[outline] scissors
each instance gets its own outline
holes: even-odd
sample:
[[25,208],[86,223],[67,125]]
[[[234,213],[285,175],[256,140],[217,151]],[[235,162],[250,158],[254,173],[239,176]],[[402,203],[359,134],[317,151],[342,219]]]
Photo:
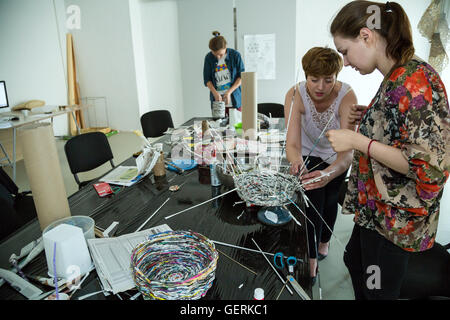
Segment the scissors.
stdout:
[[[281,252],[279,252],[274,255],[274,262],[275,266],[279,269],[283,269],[285,267],[284,260],[285,257],[283,253]],[[297,263],[297,258],[293,256],[288,256],[290,257],[286,257],[286,265],[287,263],[289,273],[293,273],[294,269],[294,267]]]

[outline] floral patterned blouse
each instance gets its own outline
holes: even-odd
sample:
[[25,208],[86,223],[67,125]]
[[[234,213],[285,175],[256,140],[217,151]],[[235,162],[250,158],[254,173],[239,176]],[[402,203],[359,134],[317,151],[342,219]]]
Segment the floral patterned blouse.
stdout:
[[361,120],[359,132],[368,137],[401,150],[409,165],[409,172],[405,175],[386,167],[372,158],[368,158],[365,153],[355,150],[348,186],[348,191],[344,200],[342,213],[355,214],[354,221],[360,226],[376,231],[395,244],[405,250],[414,252],[427,250],[433,246],[435,240],[440,210],[440,201],[445,183],[448,178],[450,169],[449,153],[446,146],[448,130],[442,121],[449,116],[449,107],[445,88],[437,72],[427,63],[414,59],[395,70],[382,84]]

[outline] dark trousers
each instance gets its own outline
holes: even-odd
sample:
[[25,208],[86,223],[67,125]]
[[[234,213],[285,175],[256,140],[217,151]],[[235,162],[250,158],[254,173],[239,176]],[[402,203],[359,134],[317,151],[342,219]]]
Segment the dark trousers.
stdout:
[[381,300],[388,300],[397,299],[400,295],[402,284],[406,276],[409,261],[411,256],[419,254],[405,251],[388,240],[375,231],[373,231],[355,224],[351,237],[346,247],[346,251],[344,254],[344,262],[349,271],[351,278],[356,300],[376,299]]
[[[332,233],[330,229],[333,231],[337,215],[339,189],[345,178],[347,171],[346,171],[328,183],[325,187],[318,189],[307,191],[305,193],[313,205],[305,206],[305,213],[309,220],[307,224],[309,252],[309,258],[317,258],[317,250],[318,242],[326,243],[331,239]],[[314,168],[313,170],[322,170],[330,166],[326,163],[322,163],[322,159],[318,157],[310,157],[308,158],[309,162],[307,168]],[[328,227],[324,225],[324,220]],[[305,161],[307,157],[303,157]]]

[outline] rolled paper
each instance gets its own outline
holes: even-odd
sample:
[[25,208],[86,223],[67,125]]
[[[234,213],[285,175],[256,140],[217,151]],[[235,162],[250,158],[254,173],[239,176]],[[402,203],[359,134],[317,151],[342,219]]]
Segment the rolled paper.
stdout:
[[158,177],[165,176],[166,172],[165,169],[164,154],[161,150],[160,155],[154,167],[153,166],[154,176]]
[[202,123],[202,136],[205,137],[209,129],[209,125],[207,120],[203,120]]
[[48,123],[39,123],[22,127],[18,131],[18,138],[22,146],[25,167],[29,181],[41,230],[43,230],[52,222],[59,219],[71,216],[65,187],[53,133],[52,126]]
[[257,140],[257,79],[256,72],[241,72],[242,86],[242,121],[243,137],[252,140]]

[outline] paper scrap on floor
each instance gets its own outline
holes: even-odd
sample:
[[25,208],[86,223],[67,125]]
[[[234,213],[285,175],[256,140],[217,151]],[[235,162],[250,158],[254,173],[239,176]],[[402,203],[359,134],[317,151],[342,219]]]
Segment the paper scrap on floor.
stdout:
[[165,224],[138,232],[124,235],[113,238],[103,238],[89,239],[88,244],[91,254],[91,256],[96,268],[98,276],[105,291],[110,291],[114,294],[135,288],[135,284],[133,280],[130,265],[132,250],[139,244],[147,240],[148,236],[158,233],[173,230],[166,224]]

